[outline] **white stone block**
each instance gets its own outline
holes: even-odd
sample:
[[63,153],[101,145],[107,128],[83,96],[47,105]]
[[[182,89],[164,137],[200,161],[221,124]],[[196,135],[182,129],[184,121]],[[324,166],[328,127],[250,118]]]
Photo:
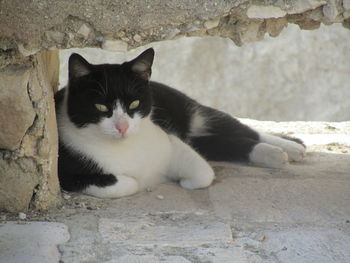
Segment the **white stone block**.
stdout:
[[253,5],[249,7],[247,11],[247,16],[250,18],[262,19],[271,18],[276,18],[283,17],[287,14],[286,11],[285,11],[278,7],[274,6],[261,6]]
[[105,40],[102,45],[102,49],[110,51],[114,51],[125,52],[127,51],[128,45],[127,43],[119,40]]

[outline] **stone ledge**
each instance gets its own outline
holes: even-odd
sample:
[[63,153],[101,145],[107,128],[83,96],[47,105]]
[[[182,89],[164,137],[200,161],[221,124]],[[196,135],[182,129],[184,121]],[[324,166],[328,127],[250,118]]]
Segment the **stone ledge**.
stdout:
[[[123,2],[112,0],[101,2],[97,0],[83,1],[48,1],[24,2],[20,0],[5,0],[1,2],[0,22],[2,26],[0,30],[0,48],[9,52],[14,49],[19,50],[22,55],[27,56],[34,54],[43,49],[82,47],[122,48],[134,48],[151,42],[172,39],[182,36],[195,36],[216,35],[230,38],[238,45],[261,39],[266,32],[273,36],[277,36],[288,23],[296,23],[303,29],[317,29],[320,23],[343,23],[348,28],[350,13],[348,1],[321,0],[295,1],[269,1],[269,4],[263,4],[258,1],[239,0],[214,2],[205,0],[190,1],[182,0],[176,2],[159,0],[150,2],[140,0],[128,2]],[[112,40],[118,40],[116,47],[110,45]]]

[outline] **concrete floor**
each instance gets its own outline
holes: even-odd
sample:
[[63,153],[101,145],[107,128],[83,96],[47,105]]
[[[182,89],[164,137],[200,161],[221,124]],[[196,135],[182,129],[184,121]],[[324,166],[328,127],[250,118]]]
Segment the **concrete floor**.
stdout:
[[281,170],[252,167],[241,164],[213,164],[217,177],[213,185],[206,189],[191,191],[185,190],[174,184],[161,185],[149,191],[126,198],[111,200],[103,200],[76,194],[64,194],[64,207],[46,214],[28,213],[25,220],[13,221],[18,215],[2,214],[0,228],[0,263],[27,262],[63,262],[67,263],[82,262],[90,263],[153,262],[182,263],[188,262],[279,263],[350,263],[350,122],[336,123],[304,123],[300,122],[278,123],[243,120],[249,124],[265,131],[286,133],[304,139],[308,147],[307,157],[302,163],[292,164]]

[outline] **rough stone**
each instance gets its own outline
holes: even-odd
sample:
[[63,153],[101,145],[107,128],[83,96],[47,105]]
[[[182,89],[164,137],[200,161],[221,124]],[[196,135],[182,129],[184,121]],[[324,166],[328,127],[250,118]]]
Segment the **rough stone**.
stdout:
[[16,146],[12,143],[8,149],[17,149],[12,151],[1,149],[0,154],[0,210],[13,211],[26,211],[28,207],[40,210],[45,210],[58,204],[60,200],[59,195],[59,187],[57,175],[57,131],[53,98],[53,90],[58,86],[58,76],[59,60],[57,51],[45,51],[30,58],[31,63],[27,63],[25,68],[13,65],[5,68],[1,73],[2,80],[1,85],[0,99],[1,112],[0,119],[3,118],[0,123],[1,131],[1,139],[6,138],[5,142],[10,144],[12,137],[16,136]]
[[[293,229],[286,229],[278,231],[272,230],[267,230],[263,233],[266,235],[266,242],[263,242],[256,246],[252,245],[258,250],[261,249],[265,251],[276,251],[275,255],[278,261],[276,262],[286,262],[291,263],[310,262],[312,256],[312,261],[321,263],[338,262],[345,262],[346,257],[350,258],[350,252],[349,247],[350,241],[350,237],[347,233],[335,228],[331,229],[327,229],[320,227],[311,227],[301,228],[297,227]],[[299,251],[298,247],[303,247],[303,249]],[[338,243],[335,246],[331,243]]]
[[289,2],[293,4],[288,4],[284,7],[286,10],[288,14],[300,14],[307,11],[315,9],[322,6],[326,5],[329,0],[296,0],[297,1]]
[[[348,20],[350,17],[350,10],[347,10],[343,13],[344,19]],[[347,27],[345,25],[346,21],[344,21],[343,24],[344,27]]]
[[127,51],[128,45],[126,42],[118,40],[110,40],[106,39],[103,43],[102,45],[102,49],[110,51],[124,52]]
[[60,223],[38,222],[19,223],[13,222],[8,222],[4,224],[0,224],[0,246],[1,262],[12,263],[22,262],[31,263],[36,263],[59,262],[60,258],[60,254],[57,248],[58,244],[66,242],[69,238],[69,233],[66,225]]
[[[38,44],[28,43],[24,45],[23,43],[18,43],[18,51],[24,56],[30,56],[35,54],[39,52],[40,51],[40,47],[39,49]],[[35,47],[32,47],[32,45],[35,45]]]
[[27,217],[27,215],[25,213],[21,212],[18,214],[18,218],[21,220],[25,220]]
[[40,165],[40,181],[38,189],[32,201],[32,207],[38,210],[46,210],[59,204],[61,200],[59,183],[57,173],[58,140],[55,108],[53,96],[55,90],[57,90],[58,82],[59,63],[58,50],[41,52],[36,58],[36,73],[41,84],[41,88],[45,94],[45,107],[38,109],[40,112],[39,120],[44,124],[44,136],[38,138],[37,151],[38,149],[39,156],[37,156],[37,161]]
[[91,28],[89,27],[85,24],[83,24],[79,29],[77,32],[77,34],[81,35],[82,36],[86,39],[88,38],[90,33],[91,33]]
[[250,18],[258,19],[277,18],[284,17],[287,13],[287,12],[278,7],[274,6],[261,6],[253,5],[247,8],[247,16]]
[[22,146],[24,153],[25,156],[29,157],[37,155],[37,139],[35,136],[27,134],[28,135],[25,135],[22,142]]
[[214,18],[216,19],[211,19],[206,21],[204,24],[204,25],[206,29],[210,29],[214,28],[218,26],[220,22],[220,18]]
[[18,148],[24,135],[29,127],[32,125],[35,117],[35,113],[33,109],[33,106],[29,98],[27,89],[30,73],[29,69],[20,67],[15,68],[13,67],[9,67],[0,72],[0,126],[0,148],[11,150]]
[[56,43],[60,45],[63,41],[65,37],[65,34],[61,32],[53,31],[46,31],[45,34],[48,41],[51,41]]
[[[295,22],[295,23],[299,25],[300,29],[307,30],[314,30],[319,28],[321,23],[312,19],[303,20],[295,19]],[[290,18],[289,21],[290,21],[294,20],[293,18]]]
[[133,39],[137,42],[141,42],[142,40],[141,36],[139,34],[135,34],[133,37]]
[[24,160],[18,164],[13,161],[8,161],[0,159],[0,211],[4,210],[12,212],[21,211],[27,211],[36,186],[39,182],[36,169],[31,165],[26,165]]
[[239,33],[240,37],[241,43],[244,44],[250,43],[258,40],[262,40],[264,38],[264,34],[262,34],[260,29],[263,25],[263,23],[261,22],[257,22],[255,23],[250,23],[247,25],[245,30],[243,30]]
[[[307,12],[323,7],[325,11],[320,20],[331,23],[344,21],[344,7],[333,0],[266,1],[262,4],[257,1],[241,0],[213,2],[205,0],[193,1],[180,0],[175,3],[159,0],[148,3],[138,0],[128,3],[112,0],[101,6],[98,0],[65,2],[61,0],[48,3],[44,2],[47,8],[39,8],[41,3],[31,2],[25,2],[18,0],[3,0],[2,5],[3,11],[0,15],[1,26],[0,33],[3,37],[0,46],[4,47],[12,40],[23,55],[31,55],[43,49],[53,47],[66,48],[77,47],[100,46],[103,38],[107,36],[114,40],[124,40],[130,48],[141,46],[156,41],[168,39],[175,28],[181,31],[176,36],[192,35],[203,36],[208,34],[207,30],[211,30],[210,35],[220,35],[224,37],[229,37],[239,46],[242,42],[239,37],[248,33],[239,31],[254,27],[240,27],[236,25],[255,23],[257,19],[265,19],[285,17],[292,15],[300,15],[300,20],[309,20]],[[225,18],[233,15],[238,23],[232,23]],[[264,27],[260,27],[260,35],[265,33]],[[117,36],[120,31],[124,32],[124,36]],[[142,37],[134,39],[135,34]],[[344,2],[343,6],[347,7],[348,3]],[[28,24],[28,17],[32,18]],[[259,36],[254,40],[260,40]]]
[[39,100],[43,99],[44,94],[42,88],[41,90],[40,84],[38,78],[36,74],[31,74],[31,76],[28,85],[28,90],[31,101],[35,103],[41,101]]
[[343,0],[343,8],[347,10],[349,10],[350,8],[350,0]]
[[109,260],[103,263],[156,263],[160,262],[169,263],[191,263],[191,262],[183,257],[179,256],[166,256],[161,258],[156,256],[150,255],[125,255],[115,259]]
[[285,18],[279,18],[275,19],[267,19],[266,22],[266,32],[272,37],[277,37],[280,33],[287,25],[287,19]]
[[327,18],[331,21],[334,21],[338,15],[339,13],[337,6],[337,2],[339,1],[334,0],[330,0],[327,5],[326,4],[323,8],[323,12],[326,18]]
[[308,13],[308,18],[313,20],[316,21],[322,21],[323,15],[324,17],[323,8],[321,7],[319,8],[317,8],[309,12]]
[[[125,218],[122,220],[116,220],[105,218],[99,219],[99,232],[101,235],[103,242],[113,243],[128,242],[129,239],[140,244],[156,244],[164,246],[168,244],[185,246],[192,245],[199,245],[203,243],[218,242],[228,242],[232,240],[231,230],[229,225],[219,222],[207,224],[200,218],[198,218],[198,222],[192,224],[182,221],[188,216],[176,213],[158,214],[150,220],[146,218],[142,218],[135,220],[131,218]],[[168,218],[172,221],[178,223],[173,225],[164,224],[160,224],[156,220],[157,217],[164,217]],[[172,228],[171,232],[168,228]]]

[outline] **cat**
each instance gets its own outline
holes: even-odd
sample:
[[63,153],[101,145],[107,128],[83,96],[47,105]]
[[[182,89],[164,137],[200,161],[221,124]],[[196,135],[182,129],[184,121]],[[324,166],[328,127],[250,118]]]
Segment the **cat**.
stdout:
[[290,161],[301,161],[305,155],[305,146],[301,140],[293,138],[284,138],[274,135],[259,133],[227,114],[201,104],[182,93],[165,85],[150,80],[155,50],[149,48],[133,60],[120,64],[107,64],[93,65],[77,54],[71,54],[68,64],[68,83],[66,87],[58,91],[55,95],[59,140],[58,172],[60,184],[64,190],[80,192],[102,198],[115,198],[131,195],[168,180],[178,181],[183,188],[196,189],[208,187],[214,180],[214,171],[207,161],[222,161],[226,162],[243,161],[259,166],[281,168]]

